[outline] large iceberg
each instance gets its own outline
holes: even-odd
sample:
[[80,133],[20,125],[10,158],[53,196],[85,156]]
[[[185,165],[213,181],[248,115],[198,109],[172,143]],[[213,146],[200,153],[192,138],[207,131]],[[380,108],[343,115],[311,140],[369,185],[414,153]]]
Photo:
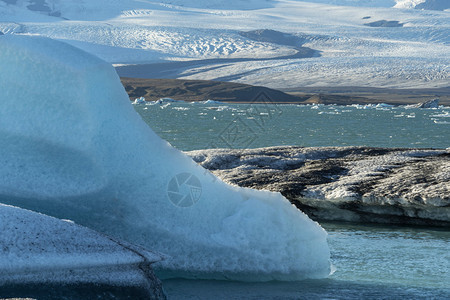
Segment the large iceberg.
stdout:
[[178,276],[198,278],[224,278],[246,280],[290,280],[325,277],[330,273],[330,255],[325,231],[278,193],[241,188],[226,184],[160,138],[145,124],[134,110],[112,66],[97,58],[65,43],[39,37],[5,35],[0,38],[0,202],[33,210],[62,219],[68,219],[118,239],[166,254],[167,258],[155,265],[161,277]]

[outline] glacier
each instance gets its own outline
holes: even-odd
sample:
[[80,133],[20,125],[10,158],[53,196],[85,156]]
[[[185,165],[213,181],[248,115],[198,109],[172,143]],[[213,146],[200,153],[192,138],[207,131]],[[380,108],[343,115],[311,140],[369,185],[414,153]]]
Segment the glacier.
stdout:
[[62,219],[67,219],[117,239],[165,254],[167,258],[153,266],[161,278],[174,277],[226,279],[258,281],[271,280],[292,280],[327,277],[330,272],[330,253],[325,230],[292,205],[279,193],[260,191],[232,186],[222,181],[156,135],[135,112],[113,67],[100,59],[68,44],[42,37],[13,35],[9,34],[0,37],[0,159],[0,202]]
[[[118,1],[94,0],[96,1],[42,0],[44,11],[29,10],[27,1],[0,1],[0,31],[6,34],[40,35],[67,42],[116,65],[121,76],[140,77],[140,71],[125,72],[124,67],[129,69],[138,64],[139,69],[146,68],[147,78],[174,78],[231,81],[285,90],[303,87],[334,86],[346,87],[357,86],[388,88],[440,88],[448,86],[449,36],[449,1],[397,0],[319,0],[297,1],[278,0],[188,1],[175,0],[156,2],[129,0]],[[285,58],[296,53],[295,47],[270,41],[257,41],[244,37],[240,33],[268,28],[290,36],[296,36],[304,40],[303,46],[319,52],[321,57]],[[384,20],[402,23],[404,27],[371,27],[363,25]],[[442,11],[415,9],[407,9],[421,6],[425,9],[438,4],[448,8]]]

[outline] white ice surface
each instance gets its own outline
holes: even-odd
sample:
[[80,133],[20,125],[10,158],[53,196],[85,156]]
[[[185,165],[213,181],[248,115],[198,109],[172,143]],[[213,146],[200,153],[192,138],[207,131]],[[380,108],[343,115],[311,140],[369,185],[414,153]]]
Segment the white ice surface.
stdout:
[[73,223],[15,207],[0,204],[0,286],[8,283],[51,282],[55,283],[90,282],[127,285],[141,285],[148,280],[139,268],[139,264],[144,263],[144,258],[149,263],[161,260],[161,256],[145,251],[138,251],[87,228],[77,225]]
[[[34,210],[78,223],[117,238],[169,255],[169,259],[157,264],[165,271],[164,276],[177,276],[255,280],[316,278],[328,276],[330,270],[329,253],[325,232],[320,226],[294,207],[278,193],[250,190],[227,185],[160,138],[146,125],[134,110],[112,66],[101,60],[67,44],[41,37],[6,35],[0,37],[0,127],[0,196],[1,202]],[[198,201],[187,207],[175,204],[185,194]],[[176,182],[184,176],[193,178],[192,186],[180,183],[178,194]]]
[[[28,10],[26,1],[18,1],[16,6],[0,1],[0,30],[7,34],[40,35],[62,40],[115,64],[134,64],[192,60],[241,58],[245,61],[206,61],[201,65],[184,69],[180,67],[175,74],[157,73],[157,77],[169,76],[174,78],[228,80],[277,88],[296,88],[300,86],[365,86],[407,88],[418,87],[427,88],[448,86],[449,72],[450,12],[412,9],[423,0],[319,0],[299,1],[289,0],[245,1],[241,0],[225,1],[169,1],[157,2],[126,0],[122,1],[101,0],[77,2],[67,0],[55,1],[47,0],[48,6],[61,13],[61,17],[52,17],[45,13]],[[300,36],[304,38],[303,46],[320,51],[321,57],[298,59],[266,59],[286,56],[296,52],[292,46],[250,40],[241,36],[238,32],[265,28]],[[397,21],[405,25],[397,28],[378,28],[363,25],[378,20]],[[250,61],[256,57],[263,61]]]

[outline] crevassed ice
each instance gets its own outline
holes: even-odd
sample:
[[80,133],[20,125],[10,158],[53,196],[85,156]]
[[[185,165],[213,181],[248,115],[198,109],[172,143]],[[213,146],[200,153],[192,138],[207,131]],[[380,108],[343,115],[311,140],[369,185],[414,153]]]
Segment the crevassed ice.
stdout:
[[399,8],[405,8],[410,9],[408,8],[413,8],[419,4],[426,2],[428,0],[395,0],[396,3],[394,7]]
[[244,189],[226,184],[196,164],[188,157],[157,136],[140,118],[134,110],[112,66],[97,58],[64,43],[39,37],[5,35],[0,37],[0,162],[0,201],[76,222],[109,235],[170,256],[158,265],[161,276],[175,276],[253,280],[289,280],[324,277],[330,273],[329,251],[324,230],[277,193]]

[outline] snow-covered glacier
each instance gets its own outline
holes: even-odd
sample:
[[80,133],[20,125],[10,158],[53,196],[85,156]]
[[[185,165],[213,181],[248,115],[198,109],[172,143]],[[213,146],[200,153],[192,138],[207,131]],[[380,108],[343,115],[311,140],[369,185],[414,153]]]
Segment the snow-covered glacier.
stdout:
[[[0,1],[0,31],[6,34],[18,34],[39,35],[64,41],[116,65],[120,75],[126,77],[173,78],[231,81],[280,89],[296,89],[300,87],[337,86],[343,87],[354,86],[389,88],[440,88],[448,86],[449,36],[449,0],[310,0],[306,1],[270,0],[216,0],[212,1],[170,0],[155,2],[131,0],[94,0],[90,1],[52,0],[39,1],[40,5],[30,5],[29,1]],[[245,37],[241,33],[265,29],[273,30],[302,40],[302,47],[313,49],[317,55],[301,57],[296,45],[286,45],[276,40],[262,41]],[[137,64],[146,69],[145,74],[132,68]],[[381,27],[387,24],[397,24],[396,27]],[[433,7],[443,10],[424,10]]]
[[163,253],[168,257],[155,265],[161,277],[178,276],[201,278],[224,278],[246,280],[291,280],[325,277],[330,273],[330,254],[326,239],[327,234],[320,226],[290,204],[281,194],[236,187],[226,184],[156,135],[135,112],[112,66],[98,58],[65,43],[41,37],[6,35],[0,37],[0,148],[0,202],[36,211],[59,218],[70,220],[118,239]]

